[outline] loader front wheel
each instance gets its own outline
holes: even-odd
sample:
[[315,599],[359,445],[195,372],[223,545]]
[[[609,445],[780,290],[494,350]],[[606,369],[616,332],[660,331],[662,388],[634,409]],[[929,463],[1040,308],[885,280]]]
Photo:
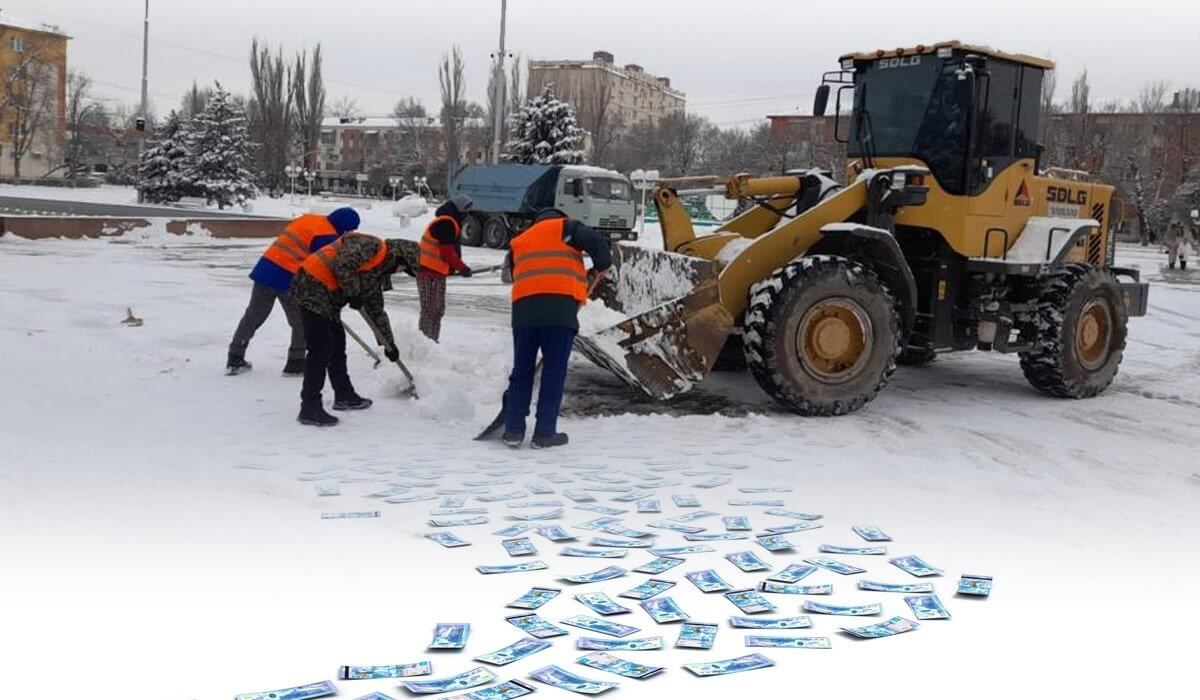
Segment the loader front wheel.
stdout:
[[754,378],[767,393],[790,410],[803,415],[840,415],[854,412],[873,399],[887,383],[895,368],[900,349],[900,319],[896,301],[884,283],[870,270],[850,260],[834,256],[808,256],[786,266],[751,289],[751,303],[745,315],[743,338],[746,358]]

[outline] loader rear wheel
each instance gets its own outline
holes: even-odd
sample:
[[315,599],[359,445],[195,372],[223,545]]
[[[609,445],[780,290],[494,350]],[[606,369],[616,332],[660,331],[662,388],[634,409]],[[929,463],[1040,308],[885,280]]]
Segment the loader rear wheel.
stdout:
[[896,303],[886,285],[870,270],[850,260],[834,256],[808,256],[786,266],[751,290],[751,303],[745,315],[743,337],[747,362],[758,384],[778,402],[801,415],[840,415],[854,412],[873,399],[887,383],[895,368],[900,349],[900,318]]
[[460,240],[461,244],[470,247],[476,247],[480,246],[483,240],[483,230],[484,226],[483,222],[477,214],[470,213],[464,216],[461,223]]
[[1031,350],[1020,353],[1020,364],[1027,380],[1040,391],[1062,398],[1090,398],[1104,391],[1114,379],[1122,359],[1126,340],[1128,316],[1121,285],[1112,274],[1088,265],[1072,264],[1050,274],[1042,279],[1036,316],[1036,329]]

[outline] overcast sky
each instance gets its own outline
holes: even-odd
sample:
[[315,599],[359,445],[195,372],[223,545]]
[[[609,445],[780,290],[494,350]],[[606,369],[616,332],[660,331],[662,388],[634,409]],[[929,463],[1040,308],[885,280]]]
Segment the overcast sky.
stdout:
[[[1174,86],[1200,83],[1195,55],[1200,47],[1200,4],[1194,0],[1141,0],[1137,3],[1069,0],[950,2],[943,0],[861,0],[854,2],[795,0],[742,0],[736,3],[701,0],[509,0],[509,50],[526,58],[587,58],[596,48],[613,52],[619,64],[636,62],[653,74],[668,76],[687,96],[689,109],[725,125],[752,124],[767,114],[807,111],[822,71],[834,68],[839,53],[906,46],[952,38],[1053,58],[1059,63],[1059,95],[1064,97],[1075,74],[1087,67],[1095,100],[1133,97],[1148,78],[1166,79]],[[320,42],[326,53],[325,76],[330,99],[351,95],[368,115],[385,115],[400,96],[417,95],[431,108],[437,102],[436,66],[443,51],[457,42],[464,50],[469,98],[484,102],[489,59],[497,44],[500,0],[151,0],[150,91],[159,112],[175,107],[191,81],[220,80],[229,90],[248,91],[247,55],[253,35],[289,52]],[[0,17],[57,24],[72,37],[68,53],[69,65],[94,77],[99,91],[112,99],[135,103],[139,95],[143,0],[0,0]]]

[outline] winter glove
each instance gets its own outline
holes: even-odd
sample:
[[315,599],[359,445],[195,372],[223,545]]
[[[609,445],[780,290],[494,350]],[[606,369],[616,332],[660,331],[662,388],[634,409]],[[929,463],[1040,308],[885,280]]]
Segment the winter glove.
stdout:
[[347,303],[350,308],[356,310],[362,310],[362,302],[361,298],[356,297],[352,297],[347,299]]
[[392,362],[397,362],[399,359],[399,352],[397,348],[393,346],[388,346],[384,348],[384,354],[387,359]]
[[473,272],[471,268],[467,266],[465,266],[458,271],[459,275],[465,278],[469,278],[472,276]]

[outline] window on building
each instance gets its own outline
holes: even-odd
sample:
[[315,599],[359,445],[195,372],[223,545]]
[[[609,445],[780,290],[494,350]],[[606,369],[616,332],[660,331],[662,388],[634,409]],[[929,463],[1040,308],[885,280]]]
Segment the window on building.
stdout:
[[26,50],[26,46],[24,38],[19,36],[12,36],[10,39],[10,47],[12,51],[19,53],[24,53]]

